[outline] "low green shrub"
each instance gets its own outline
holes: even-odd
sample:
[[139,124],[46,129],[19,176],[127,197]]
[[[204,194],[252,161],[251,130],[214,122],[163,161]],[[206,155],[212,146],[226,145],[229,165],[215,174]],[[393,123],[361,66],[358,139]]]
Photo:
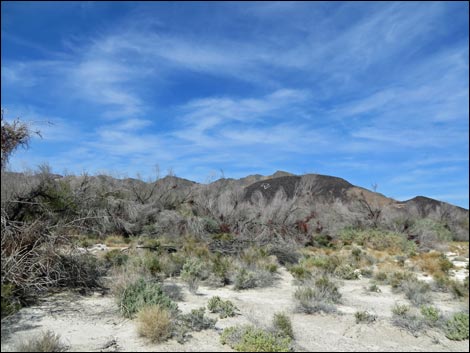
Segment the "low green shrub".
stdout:
[[209,301],[207,307],[210,312],[215,313],[219,313],[219,316],[221,319],[235,316],[237,308],[235,306],[231,301],[227,300],[228,301],[223,301],[220,297],[216,296],[213,296]]
[[469,315],[466,313],[455,313],[452,318],[446,321],[445,326],[445,333],[447,338],[451,340],[462,340],[469,339]]
[[272,324],[275,332],[276,332],[281,335],[294,339],[294,335],[291,321],[289,317],[285,314],[283,313],[275,313],[273,318],[273,322]]
[[236,326],[225,329],[222,333],[220,338],[222,344],[228,344],[229,346],[237,351],[244,352],[288,352],[292,350],[292,341],[290,337],[282,336],[249,325],[244,326]]
[[326,313],[336,312],[336,308],[335,304],[339,303],[341,298],[338,288],[335,283],[331,281],[328,277],[320,277],[312,284],[305,284],[297,289],[294,294],[294,297],[297,303],[296,310],[299,312],[310,314],[322,311]]
[[344,264],[337,267],[334,272],[335,276],[345,280],[351,280],[358,279],[360,274],[360,271],[356,271],[351,265],[347,264]]
[[200,307],[202,308],[192,310],[189,314],[183,314],[178,317],[178,324],[187,327],[191,331],[199,331],[214,328],[215,324],[217,320],[209,318],[205,314],[205,307]]
[[120,293],[117,293],[117,299],[119,308],[122,315],[126,317],[132,317],[141,309],[146,306],[153,305],[158,305],[163,308],[173,311],[177,311],[177,305],[166,295],[164,293],[160,284],[152,281],[147,281],[143,278],[139,278],[139,279],[123,288]]
[[435,307],[431,306],[425,306],[423,305],[420,310],[423,317],[426,323],[431,327],[436,326],[441,316],[440,310]]

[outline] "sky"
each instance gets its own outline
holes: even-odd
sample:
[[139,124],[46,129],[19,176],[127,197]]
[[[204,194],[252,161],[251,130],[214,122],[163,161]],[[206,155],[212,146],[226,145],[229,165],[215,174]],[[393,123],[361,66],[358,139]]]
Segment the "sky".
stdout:
[[209,182],[222,177],[238,178],[253,174],[269,175],[280,169],[296,174],[315,173],[341,177],[358,186],[371,189],[398,200],[407,200],[419,194],[468,208],[469,202],[469,2],[100,2],[37,2],[1,1],[1,105],[8,120],[19,117],[43,134],[32,139],[29,149],[20,149],[11,158],[9,168],[15,171],[30,170],[47,163],[58,174],[105,173],[120,177],[154,178],[157,165],[162,176],[168,173],[199,182]]

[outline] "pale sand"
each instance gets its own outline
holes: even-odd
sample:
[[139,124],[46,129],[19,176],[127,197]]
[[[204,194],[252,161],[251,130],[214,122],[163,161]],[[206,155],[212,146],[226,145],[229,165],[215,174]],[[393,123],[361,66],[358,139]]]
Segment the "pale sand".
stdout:
[[[469,340],[458,342],[448,340],[441,332],[430,330],[416,337],[405,331],[393,326],[390,322],[392,306],[396,303],[409,303],[402,294],[393,294],[389,286],[380,286],[381,293],[371,293],[366,290],[370,284],[368,279],[341,282],[342,304],[338,306],[339,314],[320,314],[310,315],[294,313],[293,294],[296,288],[292,276],[282,267],[279,272],[279,279],[273,287],[240,291],[231,290],[231,286],[216,289],[201,286],[196,296],[184,289],[184,301],[178,303],[179,308],[184,312],[206,305],[211,296],[217,295],[224,299],[230,299],[239,309],[240,314],[233,318],[218,319],[216,329],[193,333],[189,341],[182,345],[173,340],[160,344],[150,344],[136,333],[136,323],[119,316],[115,302],[112,297],[99,294],[85,297],[70,293],[64,293],[52,296],[42,301],[40,305],[21,309],[18,313],[2,322],[2,351],[12,351],[19,340],[49,329],[60,335],[63,341],[67,343],[72,351],[232,351],[228,346],[220,344],[219,336],[222,329],[233,325],[253,323],[268,328],[275,312],[283,311],[289,315],[293,324],[297,351],[468,351]],[[456,312],[469,306],[444,293],[432,293],[434,304],[446,313]],[[371,324],[355,324],[354,312],[364,309],[379,316],[377,321]],[[179,280],[166,281],[172,282],[185,287]]]

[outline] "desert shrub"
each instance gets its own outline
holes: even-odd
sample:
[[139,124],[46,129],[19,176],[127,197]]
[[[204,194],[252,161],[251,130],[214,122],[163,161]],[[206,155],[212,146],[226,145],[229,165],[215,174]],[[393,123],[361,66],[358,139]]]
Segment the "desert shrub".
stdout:
[[132,282],[122,289],[117,295],[118,306],[122,315],[126,317],[131,317],[143,307],[151,305],[158,305],[162,308],[174,311],[177,311],[177,306],[168,296],[164,294],[160,284],[152,281],[147,281],[143,278],[140,278],[133,282]]
[[223,301],[220,297],[216,296],[213,296],[209,301],[207,307],[210,312],[215,313],[219,313],[219,317],[222,319],[228,317],[232,317],[236,315],[236,311],[237,309],[234,304],[230,301],[229,300],[225,301]]
[[275,313],[273,317],[273,321],[272,324],[275,332],[276,332],[283,336],[289,337],[294,340],[294,335],[291,321],[289,317],[285,314],[283,313]]
[[275,244],[268,248],[268,253],[275,256],[280,264],[284,266],[287,265],[298,264],[300,257],[297,247],[292,245],[284,244],[277,245]]
[[372,284],[368,287],[368,291],[378,293],[382,292],[381,291],[377,284],[374,283]]
[[292,350],[291,347],[292,342],[290,337],[281,336],[250,325],[244,326],[236,326],[225,329],[221,335],[221,344],[227,344],[236,351],[245,352],[288,352]]
[[255,276],[253,272],[246,269],[246,268],[242,267],[237,270],[234,281],[234,288],[237,290],[255,288],[257,285]]
[[268,269],[256,267],[248,268],[242,265],[242,266],[237,268],[235,272],[233,281],[234,285],[234,289],[238,290],[254,288],[259,287],[265,287],[269,286],[273,284],[276,278],[276,274],[268,270]]
[[288,266],[288,270],[296,280],[303,281],[304,281],[311,278],[311,272],[301,265],[294,265],[289,267]]
[[422,281],[414,280],[407,280],[402,282],[400,288],[404,291],[405,295],[414,305],[419,306],[429,303],[433,300],[430,295],[430,285]]
[[112,235],[105,238],[105,244],[110,247],[115,246],[126,244],[126,245],[130,243],[131,239],[129,237],[125,237],[121,235]]
[[58,260],[55,264],[54,268],[57,277],[52,276],[57,282],[57,286],[61,287],[78,288],[80,287],[85,288],[101,288],[101,278],[106,272],[103,262],[92,254],[60,254]]
[[181,277],[187,284],[189,289],[191,293],[196,293],[199,285],[199,283],[203,276],[204,265],[200,259],[196,258],[189,258],[183,266],[181,273]]
[[333,273],[337,267],[341,265],[342,261],[338,256],[334,255],[329,256],[325,255],[319,255],[315,256],[312,256],[304,258],[300,260],[300,265],[301,265],[308,269],[318,268],[322,270],[327,273]]
[[447,283],[449,289],[455,298],[459,298],[468,297],[469,293],[468,280],[466,284],[465,281],[463,283],[457,280],[449,279]]
[[394,290],[401,290],[402,284],[406,282],[415,281],[417,280],[415,274],[411,272],[407,271],[397,271],[392,273],[388,276],[387,284],[388,283]]
[[230,283],[230,275],[233,266],[230,258],[222,256],[221,254],[217,254],[212,260],[211,271],[213,276],[222,286]]
[[371,323],[377,320],[377,315],[369,313],[370,312],[364,311],[359,311],[355,313],[356,324],[357,323]]
[[379,271],[374,275],[374,279],[379,282],[386,282],[388,280],[388,276],[386,272],[383,271]]
[[177,301],[182,301],[184,298],[181,288],[178,285],[169,283],[167,284],[162,284],[162,292],[172,300]]
[[336,312],[336,308],[334,304],[340,303],[341,296],[335,283],[332,282],[327,276],[316,279],[312,286],[307,284],[300,287],[295,291],[294,296],[297,303],[296,310],[299,312],[303,312],[309,314],[322,311],[326,313]]
[[12,314],[18,311],[21,307],[19,300],[14,294],[14,285],[10,284],[1,284],[1,317],[3,318]]
[[146,251],[143,257],[141,257],[141,262],[143,269],[152,275],[152,276],[156,276],[157,274],[161,272],[162,268],[159,259],[156,254],[152,253],[153,252]]
[[340,232],[339,237],[342,242],[346,244],[356,244],[364,247],[368,247],[377,250],[384,250],[399,251],[407,253],[412,253],[415,251],[416,247],[415,243],[407,240],[407,239],[403,234],[375,229],[368,229],[364,230],[351,228],[345,228]]
[[129,258],[130,257],[126,254],[122,253],[119,249],[113,249],[105,254],[104,258],[105,258],[106,262],[112,266],[121,266],[125,264]]
[[360,271],[356,271],[351,265],[347,264],[344,264],[337,267],[334,272],[335,276],[345,280],[351,280],[358,279],[360,274]]
[[443,243],[449,243],[452,239],[452,233],[444,223],[433,220],[429,218],[425,218],[416,221],[412,226],[409,233],[417,235],[420,242],[420,248],[424,250],[436,249],[440,247]]
[[411,311],[409,306],[397,304],[392,308],[392,323],[393,325],[406,330],[415,336],[418,336],[419,332],[420,332],[424,329],[425,325],[423,318],[416,314]]
[[373,269],[371,268],[363,268],[361,269],[360,270],[360,275],[363,277],[368,278],[372,278],[373,276]]
[[456,313],[450,319],[446,321],[445,326],[445,333],[447,338],[451,340],[462,340],[469,339],[469,315],[466,313]]
[[161,270],[165,275],[165,276],[170,277],[179,275],[187,259],[183,254],[177,253],[172,253],[168,254],[161,255],[159,259]]
[[217,320],[209,318],[210,317],[205,316],[205,307],[200,307],[202,308],[191,310],[191,313],[180,315],[178,319],[179,324],[182,324],[192,331],[199,331],[209,329],[214,327]]
[[148,339],[154,343],[164,341],[172,336],[172,323],[171,314],[169,310],[159,305],[148,305],[150,306],[145,306],[140,309],[137,314],[137,327],[139,335]]
[[420,310],[423,317],[425,321],[428,325],[432,327],[437,325],[438,322],[441,317],[441,315],[440,311],[436,307],[430,306],[425,306],[423,305]]
[[15,351],[22,352],[63,352],[68,349],[67,345],[61,342],[60,335],[56,334],[51,331],[47,331],[39,335],[31,338],[18,344]]

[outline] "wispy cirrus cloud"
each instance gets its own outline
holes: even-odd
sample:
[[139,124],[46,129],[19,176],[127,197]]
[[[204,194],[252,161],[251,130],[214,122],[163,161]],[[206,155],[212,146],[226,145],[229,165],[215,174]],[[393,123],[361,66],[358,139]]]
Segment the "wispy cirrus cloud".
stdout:
[[[243,173],[269,173],[279,168],[298,173],[311,170],[340,176],[369,188],[372,181],[387,186],[391,195],[419,183],[427,175],[414,172],[419,167],[456,183],[439,194],[455,195],[455,190],[469,190],[456,181],[468,179],[464,166],[468,164],[468,10],[468,5],[455,3],[316,3],[274,2],[243,4],[234,3],[206,4],[94,4],[84,9],[76,6],[54,13],[48,5],[33,22],[57,23],[61,15],[75,22],[70,27],[77,28],[87,19],[87,29],[78,35],[60,23],[61,36],[51,32],[49,41],[31,28],[18,31],[8,25],[10,19],[20,20],[27,10],[23,7],[15,14],[15,5],[2,14],[2,31],[9,35],[2,47],[2,104],[18,110],[17,115],[28,116],[28,107],[38,115],[52,116],[58,124],[41,141],[41,157],[49,157],[63,168],[70,163],[81,169],[124,169],[141,172],[159,162],[164,170],[173,166],[177,174],[202,181],[205,172],[224,169],[228,176]],[[427,178],[428,191],[435,193],[430,184],[442,185],[436,178]],[[17,155],[22,158],[34,152],[35,148]],[[63,136],[59,147],[53,136]],[[400,180],[401,172],[410,177]],[[72,10],[80,13],[72,17]]]

